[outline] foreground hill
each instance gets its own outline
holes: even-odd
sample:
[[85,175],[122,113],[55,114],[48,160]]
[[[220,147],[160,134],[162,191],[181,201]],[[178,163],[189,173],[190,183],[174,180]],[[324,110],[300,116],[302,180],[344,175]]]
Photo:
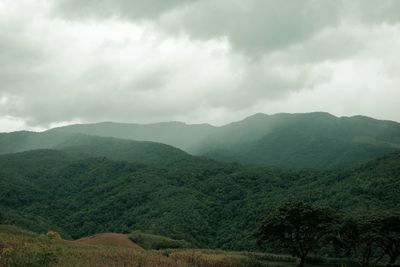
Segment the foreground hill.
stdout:
[[273,115],[257,114],[241,121],[218,127],[213,127],[209,125],[188,125],[176,122],[144,125],[133,124],[106,123],[73,125],[50,130],[50,132],[69,133],[80,133],[138,140],[155,141],[175,146],[195,155],[203,155],[217,160],[234,161],[244,163],[272,165],[289,167],[328,168],[347,166],[358,164],[383,155],[400,148],[400,124],[395,122],[378,120],[362,116],[348,117],[336,117],[327,113],[282,114]]
[[[40,235],[12,226],[0,225],[0,266],[8,267],[23,266],[51,266],[66,267],[75,266],[96,267],[100,266],[143,267],[211,267],[222,266],[236,267],[269,266],[274,267],[291,266],[295,266],[295,259],[288,256],[283,256],[260,253],[240,252],[229,252],[223,251],[183,249],[184,250],[165,250],[158,252],[148,251],[135,247],[125,247],[119,245],[121,234],[111,233],[107,235],[102,235],[102,240],[95,240],[89,244],[80,241],[54,240],[45,235]],[[114,241],[118,241],[117,247]]]
[[64,237],[77,238],[101,232],[124,232],[134,229],[188,241],[196,246],[236,249],[247,249],[254,248],[254,243],[250,237],[269,210],[289,199],[300,199],[319,203],[343,210],[361,214],[367,211],[400,210],[400,153],[394,153],[347,171],[330,171],[292,170],[264,167],[248,167],[228,163],[206,162],[193,156],[192,160],[201,162],[189,168],[173,165],[158,166],[111,160],[104,157],[92,158],[76,158],[75,154],[67,151],[41,150],[0,156],[0,223],[20,225],[35,231],[45,231],[50,227],[55,227]]
[[98,245],[117,247],[122,247],[143,250],[143,248],[142,248],[130,240],[127,234],[113,233],[102,233],[98,234],[94,234],[96,235],[81,238],[75,241],[76,242],[81,244]]

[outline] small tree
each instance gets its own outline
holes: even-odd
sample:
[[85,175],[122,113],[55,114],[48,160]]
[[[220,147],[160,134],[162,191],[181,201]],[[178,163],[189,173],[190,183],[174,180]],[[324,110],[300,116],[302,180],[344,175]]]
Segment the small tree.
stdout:
[[264,222],[256,234],[257,242],[258,246],[265,246],[281,250],[279,251],[289,253],[299,258],[299,267],[304,266],[305,261],[310,252],[321,247],[323,238],[332,231],[332,226],[336,221],[333,212],[329,209],[319,207],[303,202],[289,202],[284,204],[275,211],[268,215]]

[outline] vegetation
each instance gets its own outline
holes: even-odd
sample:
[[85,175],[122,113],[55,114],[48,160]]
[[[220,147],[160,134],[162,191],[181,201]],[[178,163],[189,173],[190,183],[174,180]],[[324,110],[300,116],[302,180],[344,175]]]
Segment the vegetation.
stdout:
[[145,249],[157,250],[164,249],[190,248],[194,246],[184,240],[175,240],[167,237],[156,235],[149,234],[138,231],[133,231],[129,236],[129,237],[132,241],[140,246]]
[[58,240],[51,239],[44,235],[40,235],[29,232],[10,226],[0,226],[0,240],[5,243],[5,248],[0,248],[0,266],[11,267],[16,267],[35,266],[39,267],[46,266],[58,266],[62,267],[77,266],[129,266],[140,267],[138,266],[153,267],[157,266],[164,267],[183,267],[188,265],[177,262],[160,254],[141,250],[101,245],[88,245],[72,241]]
[[[375,213],[366,217],[354,218],[344,216],[327,208],[323,208],[303,202],[290,202],[284,204],[268,216],[256,235],[259,245],[269,249],[274,249],[280,252],[287,252],[299,258],[299,267],[304,266],[307,257],[312,251],[315,255],[323,250],[327,253],[331,248],[331,254],[337,256],[346,257],[352,260],[357,260],[361,266],[365,267],[369,266],[372,260],[377,263],[387,260],[387,266],[396,266],[397,260],[400,255],[400,214],[395,214]],[[340,251],[344,252],[342,255]]]
[[190,153],[230,162],[235,161],[242,163],[275,165],[284,167],[329,168],[349,166],[376,158],[400,148],[400,123],[376,120],[360,116],[339,118],[327,113],[318,112],[316,113],[294,114],[278,114],[272,115],[256,114],[243,120],[220,127],[215,127],[208,125],[187,125],[175,122],[145,125],[133,124],[105,123],[66,126],[50,131],[60,133],[79,133],[136,140],[142,140],[160,142],[180,148]]
[[185,160],[166,166],[144,165],[140,163],[114,161],[103,157],[83,159],[76,158],[74,153],[44,150],[0,156],[0,201],[1,223],[18,225],[37,232],[46,233],[49,228],[53,228],[64,238],[77,238],[103,232],[114,232],[127,233],[134,229],[165,236],[178,240],[185,240],[199,247],[241,250],[254,250],[256,246],[251,236],[267,214],[282,203],[291,199],[302,200],[361,215],[369,211],[387,210],[391,212],[400,210],[400,167],[398,163],[400,159],[400,153],[392,154],[353,169],[338,171],[293,170],[265,167],[249,167],[228,163],[221,163],[199,159],[186,164]]
[[220,251],[185,249],[183,250],[165,250],[157,252],[144,250],[136,247],[122,247],[112,241],[108,244],[106,239],[96,240],[100,243],[93,242],[88,244],[77,241],[55,240],[50,238],[45,235],[40,235],[11,226],[0,225],[0,236],[3,246],[0,246],[0,266],[10,267],[19,266],[50,266],[68,267],[71,266],[117,266],[148,267],[256,267],[264,266],[279,267],[292,266],[293,259],[289,257],[259,253],[230,252]]
[[0,155],[3,154],[27,151],[38,149],[55,149],[68,152],[68,154],[76,159],[82,159],[90,157],[103,156],[115,160],[125,160],[148,164],[153,164],[159,166],[170,165],[179,162],[185,162],[189,164],[194,161],[198,161],[192,156],[174,147],[160,143],[132,141],[120,139],[92,136],[80,134],[74,134],[58,132],[46,132],[42,133],[26,132],[17,132],[13,133],[0,133]]
[[[79,258],[80,252],[108,261],[115,256],[146,266],[145,252],[123,250],[138,248],[124,245],[132,243],[128,236],[143,248],[155,250],[153,265],[160,261],[177,266],[178,262],[196,266],[261,266],[275,262],[272,255],[252,253],[215,251],[206,249],[220,249],[234,251],[255,251],[259,249],[253,236],[255,230],[260,229],[257,236],[268,252],[289,253],[298,258],[300,263],[334,266],[345,261],[351,264],[357,262],[364,267],[376,262],[393,266],[398,263],[400,250],[399,224],[400,198],[400,152],[394,152],[360,165],[338,169],[292,169],[285,167],[269,167],[261,165],[241,165],[237,163],[225,163],[191,155],[171,146],[149,142],[140,142],[66,132],[61,129],[42,133],[23,132],[0,135],[0,200],[0,224],[12,224],[43,234],[30,239],[25,239],[33,233],[23,232],[23,242],[14,246],[12,241],[6,241],[6,248],[0,242],[3,262],[16,265],[20,262],[34,266],[61,264],[64,255]],[[321,160],[304,157],[297,167],[313,162],[313,166],[327,167],[324,162],[332,157],[338,160],[331,165],[338,166],[345,162],[356,162],[396,148],[396,127],[394,123],[374,121],[364,118],[352,118],[364,128],[366,120],[370,126],[370,138],[364,138],[367,133],[354,129],[328,146],[321,136],[332,137],[316,130],[322,119],[333,133],[338,126],[350,129],[345,118],[326,118],[326,114],[316,114],[303,117],[283,115],[268,117],[274,130],[268,133],[268,138],[249,141],[247,133],[240,130],[243,125],[257,126],[266,117],[259,115],[229,126],[221,138],[237,142],[238,154],[253,153],[237,140],[247,140],[245,144],[257,144],[259,153],[275,147],[261,145],[260,140],[274,140],[280,144],[288,138],[300,137],[284,149],[282,144],[276,155],[277,161],[283,154],[285,166],[294,166],[290,162],[296,159],[296,153],[306,153],[298,147],[293,150],[295,144],[312,148],[310,153],[314,156],[315,150],[329,150]],[[120,250],[95,251],[90,245],[124,244]],[[277,265],[294,264],[294,257],[276,256],[291,259]],[[300,125],[307,125],[315,135],[308,134]],[[340,148],[344,139],[348,150],[344,153]],[[89,266],[93,261],[86,258],[79,261]],[[361,154],[353,154],[356,146],[360,148]],[[80,239],[72,243],[62,239]],[[279,132],[278,139],[268,139]],[[284,133],[277,129],[292,129]],[[3,153],[30,150],[13,154]],[[85,253],[78,248],[85,245]],[[110,237],[115,237],[115,243],[110,242]],[[348,143],[349,138],[358,145]],[[230,138],[229,133],[239,136]],[[40,147],[48,149],[31,150]],[[329,257],[339,257],[338,261]],[[264,262],[260,257],[267,257]]]
[[[395,122],[375,120],[367,117],[356,116],[339,118],[326,113],[307,113],[305,114],[279,114],[273,115],[257,114],[243,120],[220,127],[214,127],[206,124],[198,125],[188,125],[176,122],[162,123],[145,125],[135,124],[107,123],[75,125],[53,129],[43,133],[23,132],[0,134],[0,154],[19,152],[35,149],[69,149],[80,153],[84,152],[88,155],[106,156],[111,159],[118,160],[131,160],[148,164],[167,164],[185,159],[190,160],[189,155],[178,149],[165,145],[152,142],[160,142],[182,149],[189,153],[223,161],[286,167],[305,168],[317,168],[321,169],[353,166],[384,155],[400,148],[400,124]],[[147,141],[151,142],[132,142],[115,138]],[[112,148],[108,145],[104,147],[104,142],[113,143]],[[101,138],[89,135],[108,137],[114,138]]]
[[287,252],[300,259],[299,266],[303,267],[307,256],[323,246],[323,239],[333,231],[335,219],[331,210],[318,207],[302,202],[291,202],[283,205],[274,212],[269,215],[257,234],[258,244],[278,249],[280,251]]

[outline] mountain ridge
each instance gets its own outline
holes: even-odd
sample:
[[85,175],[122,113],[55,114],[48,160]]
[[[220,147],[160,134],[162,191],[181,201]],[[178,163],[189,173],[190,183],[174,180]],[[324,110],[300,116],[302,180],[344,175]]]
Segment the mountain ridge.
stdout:
[[[187,124],[179,122],[166,122],[147,124],[104,122],[92,124],[78,124],[51,129],[40,133],[20,132],[10,133],[12,146],[22,152],[24,144],[26,149],[53,148],[47,144],[69,135],[80,134],[131,140],[138,141],[147,141],[161,143],[175,147],[193,155],[202,156],[221,161],[230,161],[248,164],[274,165],[283,167],[308,168],[341,168],[364,162],[394,151],[400,149],[400,123],[392,121],[379,120],[359,115],[347,117],[338,117],[326,112],[314,112],[310,113],[279,113],[271,115],[261,113],[257,113],[242,120],[233,122],[222,126],[213,126],[209,124]],[[52,137],[35,145],[29,145],[29,138],[21,138],[25,135],[44,136]],[[4,140],[5,134],[0,134],[0,143],[4,147],[11,146]]]

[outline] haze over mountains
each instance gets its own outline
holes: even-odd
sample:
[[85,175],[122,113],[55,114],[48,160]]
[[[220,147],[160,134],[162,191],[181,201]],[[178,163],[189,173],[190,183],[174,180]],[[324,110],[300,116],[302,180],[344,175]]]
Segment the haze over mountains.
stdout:
[[[62,148],[74,146],[91,144],[95,147],[96,137],[81,136],[81,134],[163,143],[183,150],[192,155],[203,156],[221,161],[231,161],[249,164],[257,164],[307,168],[332,168],[351,165],[364,162],[400,148],[400,124],[392,121],[383,121],[361,116],[347,117],[336,117],[327,113],[316,113],[292,114],[283,113],[274,115],[256,114],[243,120],[219,127],[212,126],[208,124],[189,125],[178,122],[168,122],[152,124],[135,124],[106,122],[102,123],[73,125],[52,129],[42,133],[18,132],[0,135],[1,153],[19,152],[32,149],[47,148]],[[134,146],[146,146],[151,150],[158,150],[154,147],[164,147],[160,150],[168,149],[164,146],[155,144],[136,142]],[[106,142],[124,142],[109,139]],[[180,153],[171,147],[169,149],[175,153]],[[114,159],[126,159],[122,156]]]

